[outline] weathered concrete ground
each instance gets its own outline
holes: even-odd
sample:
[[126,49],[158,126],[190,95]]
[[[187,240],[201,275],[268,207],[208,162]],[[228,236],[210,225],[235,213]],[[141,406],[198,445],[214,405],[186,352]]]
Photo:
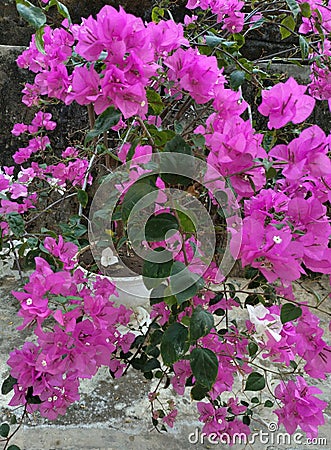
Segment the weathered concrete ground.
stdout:
[[[226,445],[210,443],[199,434],[199,442],[197,443],[196,433],[200,424],[197,420],[196,408],[187,394],[184,398],[177,397],[171,389],[163,390],[161,396],[165,399],[173,397],[179,410],[178,420],[173,430],[161,434],[152,429],[147,394],[155,383],[146,380],[135,372],[129,372],[125,378],[113,381],[106,370],[101,370],[93,380],[82,383],[80,401],[71,407],[67,415],[52,423],[37,416],[31,417],[19,431],[12,442],[25,450],[85,450],[89,449],[100,450],[187,449],[191,450],[213,448],[221,449],[230,448]],[[31,338],[28,331],[18,332],[16,328],[20,322],[16,315],[19,305],[10,293],[12,289],[17,289],[19,284],[16,272],[0,269],[1,276],[0,285],[1,310],[0,319],[0,384],[9,374],[6,361],[11,350],[21,345],[24,340]],[[254,431],[265,433],[262,441],[257,437],[255,442],[245,447],[260,450],[275,450],[282,449],[301,450],[309,448],[324,449],[331,449],[331,411],[330,406],[326,413],[326,424],[321,429],[319,440],[313,445],[306,445],[305,438],[300,441],[283,444],[283,438],[277,433],[268,432],[268,427],[277,421],[277,417],[264,410],[263,414],[255,416],[252,422]],[[10,411],[6,406],[11,394],[6,396],[0,395],[0,422],[8,419]],[[329,381],[314,381],[314,384],[324,390],[323,399],[330,401],[331,393]],[[314,286],[323,296],[323,286],[317,281]],[[231,447],[236,450],[243,449],[245,444]],[[327,325],[327,318],[321,315],[324,325]],[[302,291],[301,298],[306,298],[308,294]],[[324,308],[330,310],[326,300]],[[237,391],[242,387],[238,382]]]

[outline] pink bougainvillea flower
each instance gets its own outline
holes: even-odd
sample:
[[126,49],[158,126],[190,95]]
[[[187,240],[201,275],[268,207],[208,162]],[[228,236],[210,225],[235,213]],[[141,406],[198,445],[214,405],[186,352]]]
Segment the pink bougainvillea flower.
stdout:
[[176,419],[178,412],[178,410],[176,409],[174,409],[162,419],[164,423],[166,423],[169,427],[173,428],[175,419]]
[[322,394],[321,390],[314,386],[308,386],[306,382],[301,376],[297,376],[296,381],[291,380],[287,383],[282,382],[275,388],[275,396],[282,401],[283,405],[280,409],[274,410],[278,417],[279,423],[283,424],[288,433],[293,434],[298,426],[305,432],[308,438],[316,438],[318,435],[318,426],[323,425],[325,422],[322,411],[328,404],[318,398],[313,394]]
[[300,85],[291,77],[284,83],[279,83],[268,90],[262,90],[262,102],[258,109],[261,114],[269,117],[268,128],[270,129],[274,128],[279,129],[286,125],[287,123],[292,122],[295,124],[303,122],[310,115],[314,108],[315,104],[315,100],[311,97],[304,94],[307,88],[308,87]]

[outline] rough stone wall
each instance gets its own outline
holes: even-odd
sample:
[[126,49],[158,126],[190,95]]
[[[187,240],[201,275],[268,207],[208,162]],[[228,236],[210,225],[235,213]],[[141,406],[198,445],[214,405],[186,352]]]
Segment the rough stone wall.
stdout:
[[33,79],[27,72],[19,69],[16,64],[16,59],[23,49],[22,47],[0,46],[0,143],[1,155],[0,157],[1,165],[13,165],[12,155],[18,148],[20,141],[11,134],[11,130],[15,122],[24,122],[29,123],[33,116],[33,111],[21,103],[21,91],[26,81]]

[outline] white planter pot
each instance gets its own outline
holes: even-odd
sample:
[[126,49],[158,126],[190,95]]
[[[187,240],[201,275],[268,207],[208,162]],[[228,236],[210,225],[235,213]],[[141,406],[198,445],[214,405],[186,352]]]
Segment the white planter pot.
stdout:
[[133,308],[140,306],[149,306],[149,299],[151,290],[148,290],[144,285],[142,276],[126,277],[112,277],[104,275],[97,274],[90,272],[83,268],[84,267],[79,266],[86,276],[91,283],[95,281],[96,277],[105,278],[111,282],[115,284],[118,293],[118,297],[114,296],[112,298],[116,306],[123,305],[129,308]]
[[143,282],[143,278],[141,275],[120,277],[98,274],[88,271],[79,264],[79,256],[90,247],[88,246],[78,252],[74,259],[77,261],[79,267],[91,283],[98,277],[106,279],[115,284],[119,297],[113,296],[112,299],[117,306],[121,305],[121,304],[129,308],[133,308],[140,306],[149,307],[150,304],[149,299],[151,290],[146,288]]

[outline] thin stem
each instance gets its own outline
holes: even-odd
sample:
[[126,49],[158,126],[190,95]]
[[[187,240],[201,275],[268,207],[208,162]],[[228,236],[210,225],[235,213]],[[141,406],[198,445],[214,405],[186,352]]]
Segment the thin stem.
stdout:
[[14,254],[14,258],[16,263],[20,278],[21,283],[23,283],[23,275],[19,260],[18,255],[17,255],[15,247],[11,238],[9,240],[13,254]]
[[3,449],[4,450],[6,450],[8,447],[10,441],[13,437],[18,431],[22,425],[23,423],[23,421],[27,413],[27,404],[24,405],[24,410],[22,416],[18,425],[14,432],[7,437],[7,441]]
[[92,130],[94,128],[95,122],[95,115],[94,108],[92,104],[88,104],[87,106],[88,116],[90,128]]
[[156,321],[159,317],[159,315],[155,317],[149,326],[144,336],[144,338],[140,345],[138,347],[134,355],[132,356],[125,369],[123,372],[122,376],[126,374],[128,370],[131,365],[131,363],[139,353],[145,343],[146,340],[151,330],[151,328]]
[[136,119],[139,123],[140,125],[143,129],[148,138],[149,141],[153,148],[155,145],[155,143],[152,136],[146,126],[142,119],[138,116],[137,115]]

